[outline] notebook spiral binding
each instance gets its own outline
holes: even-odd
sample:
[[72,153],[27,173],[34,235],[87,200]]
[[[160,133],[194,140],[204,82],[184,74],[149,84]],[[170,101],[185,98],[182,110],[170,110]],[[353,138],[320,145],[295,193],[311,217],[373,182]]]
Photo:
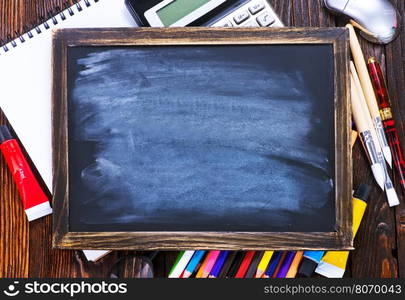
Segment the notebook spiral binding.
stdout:
[[23,32],[14,31],[15,37],[13,40],[12,34],[8,34],[5,41],[2,39],[0,39],[0,56],[8,52],[29,40],[35,37],[35,35],[40,35],[44,30],[48,30],[59,23],[65,21],[69,17],[73,16],[77,13],[80,13],[84,8],[89,7],[95,3],[99,2],[101,0],[73,0],[74,4],[70,5],[67,1],[61,7],[57,7],[54,9],[46,13],[46,17],[43,16],[39,17],[39,22],[34,24],[30,28],[24,25]]

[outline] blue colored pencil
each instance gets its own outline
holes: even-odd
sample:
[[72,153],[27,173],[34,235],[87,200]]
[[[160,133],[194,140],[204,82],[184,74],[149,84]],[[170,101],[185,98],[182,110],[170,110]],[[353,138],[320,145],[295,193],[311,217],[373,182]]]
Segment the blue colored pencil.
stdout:
[[215,263],[209,275],[210,278],[216,278],[218,277],[222,267],[229,253],[229,251],[221,251],[216,262]]
[[288,271],[294,258],[296,254],[296,251],[288,251],[285,258],[283,263],[276,277],[277,278],[285,278]]
[[271,259],[268,267],[264,275],[262,276],[265,278],[271,278],[277,267],[282,256],[283,251],[277,251],[276,253],[275,251]]
[[194,254],[187,266],[184,272],[182,277],[185,278],[189,278],[195,270],[199,262],[200,262],[206,251],[204,250],[197,250]]

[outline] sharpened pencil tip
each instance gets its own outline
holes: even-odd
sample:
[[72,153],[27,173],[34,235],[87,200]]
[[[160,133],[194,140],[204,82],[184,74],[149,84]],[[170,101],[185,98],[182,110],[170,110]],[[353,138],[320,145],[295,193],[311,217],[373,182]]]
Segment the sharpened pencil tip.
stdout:
[[375,179],[378,184],[382,190],[385,190],[385,173],[383,168],[380,163],[376,163],[371,166],[372,171]]
[[390,188],[392,189],[387,189],[386,192],[387,197],[388,201],[390,207],[396,206],[400,204],[399,201],[397,194],[394,188]]

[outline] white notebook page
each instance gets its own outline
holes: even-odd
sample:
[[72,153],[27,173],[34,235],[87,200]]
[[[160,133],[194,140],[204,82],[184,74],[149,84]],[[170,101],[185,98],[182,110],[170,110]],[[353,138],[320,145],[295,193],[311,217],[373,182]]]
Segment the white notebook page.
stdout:
[[25,42],[21,44],[20,39],[16,39],[17,47],[13,47],[11,43],[7,44],[9,51],[5,52],[3,48],[0,49],[0,106],[28,153],[50,191],[52,191],[52,154],[51,131],[51,101],[52,79],[51,63],[52,51],[52,29],[61,28],[106,27],[137,27],[125,5],[124,0],[100,0],[96,2],[89,0],[91,6],[87,7],[84,0],[79,2],[83,9],[80,13],[75,5],[71,7],[76,15],[70,16],[68,10],[63,11],[67,19],[62,21],[60,16],[55,16],[59,23],[55,26],[52,21],[47,21],[51,28],[46,30],[43,24],[39,27],[43,33],[37,34],[36,30],[31,31],[35,37],[30,39],[27,34],[23,35]]

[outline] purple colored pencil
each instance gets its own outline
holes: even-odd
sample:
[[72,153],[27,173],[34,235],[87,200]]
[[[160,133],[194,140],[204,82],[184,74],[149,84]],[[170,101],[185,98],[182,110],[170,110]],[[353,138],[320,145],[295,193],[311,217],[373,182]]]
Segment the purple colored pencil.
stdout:
[[276,277],[279,278],[285,278],[288,271],[296,254],[296,251],[289,251],[287,253],[283,263]]
[[217,278],[218,277],[224,263],[229,253],[229,251],[221,251],[211,271],[209,275],[209,277],[213,278]]

